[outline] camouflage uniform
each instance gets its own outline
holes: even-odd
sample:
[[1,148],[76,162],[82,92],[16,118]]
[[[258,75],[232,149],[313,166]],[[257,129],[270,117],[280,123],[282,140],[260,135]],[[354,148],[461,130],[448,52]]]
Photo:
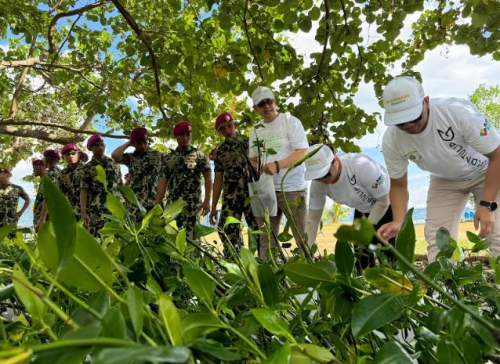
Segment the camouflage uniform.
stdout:
[[[248,184],[249,178],[249,174],[248,147],[249,143],[247,137],[238,135],[235,139],[227,138],[217,150],[214,157],[215,172],[223,172],[223,189],[222,210],[219,219],[219,229],[223,229],[232,244],[238,251],[243,245],[243,240],[241,232],[241,226],[238,224],[231,224],[223,228],[227,217],[233,216],[241,221],[243,213],[248,226],[254,230],[258,230],[258,226],[252,213],[250,204],[244,204],[249,196]],[[224,234],[219,233],[222,242],[226,241]]]
[[[148,211],[154,207],[156,193],[158,182],[162,172],[162,166],[163,154],[158,151],[153,150],[149,150],[145,153],[124,153],[122,163],[129,168],[130,177],[130,181],[129,185],[139,201],[144,207]],[[132,204],[128,203],[128,210],[132,218],[136,221],[140,221],[142,217],[138,207]]]
[[15,215],[17,211],[19,197],[23,198],[24,200],[28,200],[29,198],[27,194],[22,187],[10,183],[6,185],[0,184],[0,227],[2,227],[11,224],[17,224],[17,219]]
[[204,153],[191,146],[182,151],[178,149],[172,150],[164,159],[162,176],[168,178],[168,193],[167,204],[174,202],[181,198],[187,203],[184,209],[177,218],[178,227],[184,227],[188,236],[194,239],[194,231],[195,227],[198,222],[198,218],[201,208],[201,186],[202,174],[210,170],[209,160]]
[[80,220],[80,182],[83,176],[83,171],[84,163],[81,161],[79,161],[75,169],[68,166],[61,171],[59,178],[59,187],[60,189],[66,197],[71,206],[72,206],[77,220]]
[[[41,180],[38,187],[37,193],[34,204],[33,211],[33,221],[35,226],[36,226],[41,216],[42,211],[44,203],[43,180]],[[57,186],[60,176],[61,172],[58,167],[55,166],[48,170],[47,175]],[[47,222],[49,218],[48,212],[45,219]]]
[[108,190],[108,192],[113,194],[120,199],[123,203],[125,202],[118,188],[122,183],[122,178],[119,165],[106,155],[101,161],[93,159],[83,166],[83,177],[80,182],[80,189],[87,189],[88,196],[87,203],[87,214],[89,218],[89,224],[88,229],[91,234],[97,237],[99,231],[104,225],[106,221],[105,214],[110,214],[106,204],[107,193],[102,183],[97,180],[97,165],[101,165],[105,171]]

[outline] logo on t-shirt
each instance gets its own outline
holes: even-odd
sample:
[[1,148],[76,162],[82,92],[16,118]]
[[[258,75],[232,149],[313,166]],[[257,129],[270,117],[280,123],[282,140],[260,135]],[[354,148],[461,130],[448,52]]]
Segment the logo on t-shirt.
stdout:
[[354,174],[352,177],[348,175],[349,181],[351,185],[355,185],[356,183],[356,177]]
[[374,183],[372,183],[371,188],[376,189],[380,186],[385,182],[385,179],[383,175],[380,175]]
[[422,159],[421,155],[416,151],[414,151],[406,153],[404,157],[409,160],[415,163],[420,163]]
[[482,136],[486,136],[488,135],[488,131],[491,129],[491,125],[489,124],[488,120],[485,120],[485,121],[482,128],[480,128],[480,135]]
[[443,141],[450,141],[454,139],[454,133],[451,127],[451,126],[445,131],[447,132],[443,132],[443,131],[438,129],[438,133],[440,137]]

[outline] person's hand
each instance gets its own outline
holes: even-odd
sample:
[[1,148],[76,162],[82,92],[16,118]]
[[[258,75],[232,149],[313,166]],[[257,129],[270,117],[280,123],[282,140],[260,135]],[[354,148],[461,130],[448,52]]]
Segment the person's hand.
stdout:
[[89,216],[88,217],[87,213],[82,213],[81,216],[81,218],[83,222],[84,227],[88,228],[89,226],[89,221],[90,223]]
[[15,213],[15,217],[17,220],[21,218],[19,217],[21,217],[23,213],[22,211],[19,211]]
[[493,212],[483,206],[479,206],[476,211],[474,218],[474,224],[475,230],[479,230],[478,236],[481,238],[485,238],[489,235],[493,228],[494,222]]
[[210,211],[210,202],[205,200],[204,202],[203,200],[202,207],[202,214],[203,216],[207,215]]
[[217,211],[214,207],[214,210],[213,208],[210,214],[210,224],[212,225],[216,225],[217,223],[215,219],[217,212]]
[[388,240],[393,238],[397,236],[401,227],[401,223],[400,223],[393,221],[383,225],[379,228],[377,232],[383,239]]
[[269,175],[275,175],[277,174],[277,170],[276,163],[273,162],[265,164],[262,168],[262,172],[263,172]]

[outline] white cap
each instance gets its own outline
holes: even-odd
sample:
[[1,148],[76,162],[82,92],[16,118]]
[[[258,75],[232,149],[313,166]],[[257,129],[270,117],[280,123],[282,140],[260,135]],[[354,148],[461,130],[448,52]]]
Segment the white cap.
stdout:
[[252,96],[253,104],[256,105],[262,101],[262,100],[269,99],[274,99],[274,97],[273,93],[270,88],[262,86],[260,86],[256,88],[252,94]]
[[387,126],[391,126],[400,124],[415,120],[422,114],[423,108],[423,102],[425,95],[422,85],[415,78],[407,76],[399,76],[390,81],[385,88],[383,94],[383,104],[385,109],[384,122]]
[[305,163],[306,169],[304,178],[307,180],[313,180],[324,177],[328,172],[335,157],[331,149],[323,144],[315,144],[317,145],[310,146],[305,154],[308,154],[320,148],[320,150],[306,160]]

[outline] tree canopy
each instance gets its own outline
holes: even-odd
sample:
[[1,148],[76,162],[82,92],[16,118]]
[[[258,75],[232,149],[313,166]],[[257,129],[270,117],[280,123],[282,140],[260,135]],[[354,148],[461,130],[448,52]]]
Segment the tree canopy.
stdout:
[[[233,111],[247,126],[251,118],[244,96],[259,85],[272,86],[283,109],[295,115],[311,130],[311,142],[326,141],[329,135],[334,135],[334,145],[347,151],[357,149],[353,140],[375,129],[378,116],[366,113],[352,101],[361,83],[373,83],[375,92],[379,97],[394,64],[401,61],[404,73],[413,74],[415,65],[422,61],[426,52],[442,44],[467,44],[474,55],[492,54],[495,60],[500,60],[500,2],[478,0],[428,2],[421,0],[398,1],[326,0],[159,0],[155,1],[121,0],[99,0],[95,2],[51,0],[12,1],[0,0],[0,44],[7,44],[0,49],[0,148],[3,152],[0,162],[10,165],[47,145],[81,141],[96,128],[113,137],[121,137],[137,125],[147,126],[161,139],[169,138],[174,124],[181,119],[194,122],[194,140],[202,141],[213,135],[213,121],[217,114],[225,110]],[[303,54],[289,40],[289,34],[298,32],[315,32],[315,40],[322,48],[322,52]],[[407,15],[419,12],[409,39],[402,39],[401,34]]]

